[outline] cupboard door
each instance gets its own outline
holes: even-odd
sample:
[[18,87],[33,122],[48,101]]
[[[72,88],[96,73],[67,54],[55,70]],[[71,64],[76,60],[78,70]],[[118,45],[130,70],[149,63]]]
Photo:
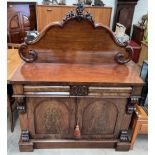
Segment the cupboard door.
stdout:
[[27,101],[27,109],[29,124],[29,130],[32,137],[33,138],[51,138],[55,139],[64,138],[72,138],[73,136],[74,127],[75,123],[75,104],[74,99],[66,98],[54,98],[36,97],[38,98],[28,97],[26,103]]
[[123,123],[130,123],[128,122],[123,122],[123,119],[126,114],[125,111],[127,100],[126,98],[119,99],[97,98],[96,99],[92,98],[82,98],[77,100],[77,118],[81,132],[81,138],[87,139],[91,138],[95,139],[106,138],[116,138],[120,131],[122,122]]

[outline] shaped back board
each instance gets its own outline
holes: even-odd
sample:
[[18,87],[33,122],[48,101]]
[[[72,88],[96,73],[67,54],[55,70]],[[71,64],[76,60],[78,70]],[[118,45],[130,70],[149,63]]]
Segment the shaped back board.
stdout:
[[72,11],[68,13],[63,21],[49,24],[40,34],[36,39],[30,42],[26,42],[21,45],[19,49],[19,54],[22,59],[27,62],[42,63],[118,63],[123,64],[129,62],[131,59],[132,52],[132,48],[126,45],[121,43],[116,39],[111,30],[107,27],[99,24],[95,24],[91,16],[88,12],[84,12],[83,5],[79,4],[76,9],[76,14]]

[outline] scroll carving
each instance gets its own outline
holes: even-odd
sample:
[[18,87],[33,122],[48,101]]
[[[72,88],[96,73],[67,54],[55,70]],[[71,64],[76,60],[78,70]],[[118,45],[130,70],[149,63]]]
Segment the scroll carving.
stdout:
[[30,138],[29,131],[27,130],[22,130],[21,135],[21,140],[24,142],[28,142]]
[[94,21],[91,14],[86,11],[84,11],[84,6],[82,2],[80,2],[77,4],[76,13],[75,13],[72,11],[68,12],[66,16],[63,20],[65,22],[68,20],[75,18],[79,20],[80,21],[83,19],[87,19],[88,20],[92,23],[94,24]]
[[[122,48],[118,48],[118,51],[123,50],[123,52],[118,52],[114,57],[114,59],[117,63],[122,64],[128,63],[131,60],[132,56],[133,49],[129,46],[126,44],[120,43],[111,30],[107,27],[103,25],[97,24],[94,21],[92,17],[91,13],[88,12],[84,10],[84,6],[83,3],[78,3],[75,11],[71,11],[67,13],[66,17],[63,20],[63,22],[53,23],[49,24],[33,41],[28,41],[22,44],[21,45],[19,49],[19,54],[21,58],[22,59],[26,62],[30,63],[35,61],[36,59],[38,63],[39,62],[53,62],[53,58],[47,57],[50,55],[46,56],[45,55],[45,60],[41,58],[44,55],[40,54],[40,50],[41,48],[41,53],[43,51],[42,46],[44,49],[46,55],[50,49],[54,54],[55,50],[51,50],[53,49],[57,48],[61,51],[64,47],[67,47],[72,49],[72,41],[74,44],[74,40],[72,38],[68,38],[70,44],[65,45],[63,41],[55,39],[56,44],[58,44],[58,46],[54,46],[56,45],[50,43],[50,37],[53,38],[59,38],[56,33],[53,33],[55,37],[53,37],[51,32],[50,32],[53,27],[61,28],[61,30],[64,31],[68,31],[64,28],[63,30],[62,28],[65,27],[66,23],[70,21],[71,20],[75,20],[80,21],[78,22],[70,22],[72,23],[75,30],[73,28],[70,32],[74,34],[75,36],[79,37],[78,40],[80,40],[80,36],[76,33],[77,25],[80,22],[83,24],[87,24],[93,26],[88,28],[90,28],[90,32],[92,32],[96,29],[99,35],[98,28],[100,32],[104,32],[109,35],[108,36],[113,42],[110,41],[110,45],[115,44],[117,49],[118,46]],[[82,50],[93,50],[94,47],[95,51],[100,50],[100,51],[104,51],[106,49],[105,45],[103,48],[102,43],[100,43],[101,39],[99,39],[99,46],[93,44],[93,41],[89,41],[92,42],[90,47],[86,44],[85,43],[88,39],[86,38],[91,38],[91,37],[95,39],[95,37],[97,34],[90,37],[90,33],[88,32],[87,32],[83,42],[82,40],[78,43],[76,45],[73,49],[78,50],[80,46]],[[109,48],[108,46],[109,51],[115,51],[113,46],[112,45],[110,50],[109,47],[110,47],[108,44]],[[63,59],[56,58],[54,61],[62,60]],[[82,23],[83,20],[89,21],[90,22],[85,22]],[[49,33],[48,38],[46,35],[48,31]],[[103,33],[103,37],[102,42],[104,39],[104,33]],[[49,42],[46,46],[45,42]],[[98,57],[97,59],[103,59],[99,57]],[[44,38],[44,41],[42,41],[42,38]],[[63,60],[66,61],[66,58]],[[66,39],[65,36],[64,39]],[[81,30],[84,31],[86,30]],[[51,56],[53,55],[52,53]]]
[[25,113],[26,111],[25,98],[26,97],[17,97],[16,99],[17,105],[17,109],[19,113]]
[[130,98],[128,103],[127,106],[127,112],[126,110],[127,114],[132,114],[135,110],[135,104],[138,103],[139,98],[135,96],[134,96]]
[[123,53],[120,52],[115,55],[115,59],[117,63],[122,64],[128,63],[132,58],[132,55],[133,51],[132,47],[128,46],[125,47],[126,49],[127,56]]
[[88,87],[86,86],[82,86],[78,85],[76,86],[70,86],[70,95],[73,96],[84,96],[88,95]]
[[37,53],[33,50],[28,50],[28,47],[26,43],[24,43],[20,46],[19,51],[19,55],[21,58],[22,59],[27,62],[30,63],[36,60],[37,58]]

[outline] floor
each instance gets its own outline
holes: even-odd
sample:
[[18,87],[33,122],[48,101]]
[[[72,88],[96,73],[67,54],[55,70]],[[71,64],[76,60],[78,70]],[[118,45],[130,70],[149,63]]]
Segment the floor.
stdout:
[[117,152],[113,149],[44,149],[40,150],[38,149],[34,150],[34,152],[27,153],[25,152],[19,152],[18,147],[18,142],[20,134],[19,121],[20,120],[17,120],[15,126],[14,132],[12,133],[11,134],[9,123],[8,124],[8,137],[7,135],[8,141],[8,155],[25,155],[29,154],[38,155],[75,155],[95,155],[147,155],[148,153],[148,140],[147,135],[139,135],[135,143],[134,149],[129,151],[130,152]]

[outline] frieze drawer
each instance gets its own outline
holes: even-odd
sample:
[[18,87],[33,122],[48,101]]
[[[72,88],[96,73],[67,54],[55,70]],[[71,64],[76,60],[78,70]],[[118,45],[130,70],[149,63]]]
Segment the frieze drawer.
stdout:
[[34,97],[39,95],[39,96],[43,95],[44,96],[69,96],[69,92],[70,88],[69,86],[24,86],[24,94],[30,96]]
[[24,94],[27,95],[33,96],[37,95],[54,96],[72,96],[70,97],[79,96],[92,96],[107,97],[111,96],[116,97],[119,95],[119,97],[128,97],[130,96],[132,91],[132,87],[97,87],[93,86],[79,85],[73,85],[71,86],[24,86]]
[[130,96],[132,91],[132,87],[89,87],[89,91],[88,95],[91,96],[99,96],[103,97],[101,96],[110,97],[118,97],[119,95],[119,98],[124,97],[128,97]]

